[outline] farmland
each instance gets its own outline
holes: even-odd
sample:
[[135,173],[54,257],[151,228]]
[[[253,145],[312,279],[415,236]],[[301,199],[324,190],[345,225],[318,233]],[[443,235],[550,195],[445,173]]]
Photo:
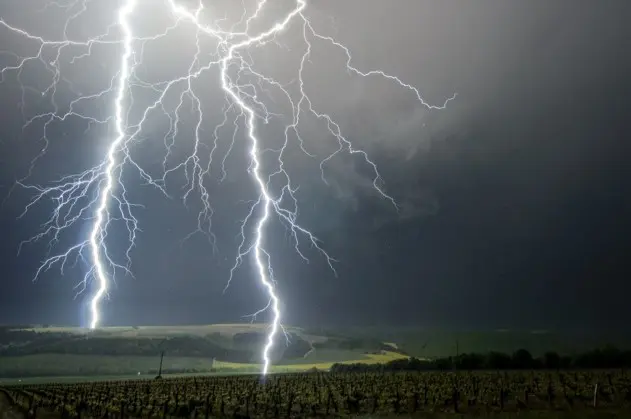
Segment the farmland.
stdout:
[[[121,377],[154,376],[158,373],[160,354],[164,351],[163,374],[240,373],[255,373],[261,370],[260,350],[266,326],[258,324],[222,324],[218,325],[163,327],[115,327],[89,331],[77,328],[61,327],[29,327],[0,329],[0,383],[7,383],[9,379],[34,379],[46,377],[74,377],[81,378],[117,376]],[[281,336],[272,353],[274,363],[273,372],[293,372],[314,369],[328,369],[333,363],[342,362],[384,363],[394,359],[407,357],[396,349],[375,339],[358,339],[347,336],[327,336],[307,333],[303,329],[290,327],[285,329],[289,337],[286,342]]]
[[[0,414],[12,417],[70,418],[81,417],[249,417],[253,418],[345,416],[381,417],[394,415],[442,417],[456,414],[477,416],[491,414],[504,417],[560,418],[580,412],[581,417],[613,417],[631,411],[631,375],[624,370],[631,365],[631,351],[618,350],[602,342],[585,353],[564,351],[553,343],[560,338],[550,334],[501,332],[446,334],[383,333],[359,330],[342,332],[287,328],[288,341],[279,341],[273,354],[274,362],[268,377],[260,378],[260,345],[266,328],[257,324],[200,326],[105,328],[89,332],[78,328],[56,327],[27,327],[2,329],[0,367]],[[155,379],[162,350],[165,354],[162,379]],[[511,342],[532,349],[532,354],[524,349],[512,350]],[[430,359],[421,356],[428,352],[441,354]],[[543,350],[548,343],[558,354]],[[574,340],[574,348],[582,348],[580,342]],[[505,347],[508,353],[494,352]]]
[[274,375],[262,379],[256,375],[221,377],[198,377],[75,384],[55,384],[7,387],[4,391],[14,405],[41,417],[246,417],[255,418],[282,417],[367,416],[412,415],[421,413],[444,414],[462,413],[478,415],[520,413],[535,413],[553,415],[563,412],[587,414],[628,411],[631,401],[631,375],[618,370],[605,371],[541,372],[525,371],[495,372],[309,373]]
[[[199,374],[240,374],[260,372],[260,351],[266,325],[246,323],[181,326],[143,326],[111,327],[90,331],[81,328],[45,326],[0,327],[0,385],[21,379],[25,382],[68,379],[83,381],[93,379],[154,377],[158,371],[160,352],[165,351],[163,370],[164,375]],[[510,354],[521,348],[527,349],[535,356],[541,356],[548,350],[567,355],[596,348],[611,343],[619,347],[630,347],[624,338],[604,336],[600,338],[562,335],[540,331],[485,331],[461,332],[410,330],[399,328],[364,328],[334,329],[285,327],[290,339],[287,343],[281,335],[272,354],[274,360],[272,372],[299,372],[313,369],[326,370],[334,363],[383,363],[410,355],[420,358],[436,358],[471,352],[482,353],[497,351]]]

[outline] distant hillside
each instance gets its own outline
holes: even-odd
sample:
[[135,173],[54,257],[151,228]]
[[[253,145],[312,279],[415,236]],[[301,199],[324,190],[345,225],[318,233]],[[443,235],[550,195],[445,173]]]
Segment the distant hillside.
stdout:
[[519,349],[526,349],[536,356],[540,356],[549,351],[555,351],[563,355],[572,355],[609,345],[624,349],[631,349],[631,333],[603,333],[558,332],[550,330],[512,330],[508,329],[486,330],[436,330],[407,327],[341,327],[337,328],[308,328],[304,332],[328,336],[331,341],[337,336],[345,337],[345,342],[350,338],[362,340],[378,340],[386,342],[394,342],[399,350],[411,356],[423,358],[436,358],[454,355],[458,353],[487,353],[491,351],[511,353]]
[[[165,351],[169,356],[184,357],[203,357],[238,363],[256,362],[266,336],[264,327],[236,328],[230,324],[223,328],[216,326],[205,330],[201,328],[162,328],[111,328],[94,331],[68,328],[38,328],[18,329],[6,328],[0,329],[0,356],[16,356],[46,354],[53,354],[149,356]],[[294,331],[288,333],[289,343],[275,346],[271,356],[275,359],[302,357],[314,347]]]
[[[261,349],[265,343],[267,327],[261,324],[229,324],[217,325],[170,327],[122,327],[102,328],[93,331],[79,328],[47,326],[0,327],[0,376],[66,375],[107,374],[113,373],[120,374],[155,370],[161,351],[165,352],[165,369],[169,372],[207,372],[220,366],[225,369],[258,369],[257,364],[261,364]],[[285,329],[287,335],[279,334],[270,354],[274,364],[283,365],[301,365],[353,361],[361,362],[369,354],[380,354],[382,350],[395,351],[392,347],[375,340],[325,336],[306,333],[301,328],[289,327]]]
[[[116,355],[155,355],[164,350],[173,356],[194,357],[207,357],[230,362],[256,362],[265,338],[266,325],[245,323],[185,326],[111,327],[90,331],[82,328],[41,326],[0,327],[0,356],[11,356],[46,353]],[[539,330],[444,331],[389,327],[376,328],[311,328],[285,327],[290,336],[290,342],[287,346],[281,333],[278,337],[273,356],[276,361],[296,359],[303,357],[312,350],[319,351],[365,353],[386,350],[423,358],[434,358],[469,352],[485,353],[492,351],[510,353],[523,348],[538,356],[547,351],[554,351],[569,355],[609,344],[624,349],[631,349],[631,338],[623,336],[602,336],[573,334]]]
[[[0,327],[0,377],[83,376],[156,374],[161,352],[165,352],[163,373],[260,372],[261,350],[265,342],[267,325],[250,323],[185,326],[140,326],[100,328],[94,331],[80,328],[49,326],[24,326]],[[420,358],[438,358],[473,352],[484,354],[491,351],[513,353],[519,349],[526,349],[536,357],[548,351],[555,351],[563,355],[570,355],[611,344],[621,349],[631,349],[630,340],[622,336],[602,336],[556,333],[542,330],[522,331],[505,330],[483,331],[437,331],[390,327],[374,328],[340,328],[336,329],[285,327],[289,340],[279,333],[271,354],[275,371],[297,371],[311,368],[326,369],[333,363],[374,363],[412,356]]]

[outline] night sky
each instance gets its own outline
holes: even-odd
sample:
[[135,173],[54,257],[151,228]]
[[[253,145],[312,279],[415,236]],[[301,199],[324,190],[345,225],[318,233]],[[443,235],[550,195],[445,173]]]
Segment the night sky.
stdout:
[[[371,189],[370,167],[347,154],[337,157],[325,170],[328,185],[321,181],[318,163],[292,151],[289,166],[299,186],[300,222],[322,240],[322,245],[337,261],[335,278],[320,255],[302,242],[309,265],[296,255],[286,232],[277,223],[270,228],[269,241],[286,323],[301,325],[407,325],[437,328],[623,329],[631,315],[629,299],[631,272],[631,174],[628,118],[631,110],[631,33],[628,22],[631,6],[628,1],[408,0],[313,0],[310,13],[319,31],[334,36],[352,51],[354,65],[363,70],[380,68],[419,88],[429,103],[440,104],[454,93],[459,95],[445,110],[427,111],[407,91],[380,79],[365,80],[345,73],[343,53],[321,43],[315,46],[306,84],[314,102],[334,115],[348,138],[367,152],[379,166],[386,190],[402,205],[398,213]],[[215,252],[203,234],[181,241],[196,226],[199,203],[194,198],[186,208],[181,201],[181,179],[173,179],[174,198],[170,200],[146,185],[130,170],[127,176],[130,201],[142,205],[135,211],[141,230],[131,254],[133,278],[120,273],[104,307],[104,325],[169,324],[235,322],[266,304],[248,258],[226,293],[222,294],[236,251],[239,219],[248,213],[245,201],[256,197],[246,171],[246,141],[240,136],[233,155],[227,160],[227,178],[211,187],[215,211],[212,228],[218,239]],[[11,187],[29,172],[29,163],[43,147],[37,127],[21,132],[20,90],[12,73],[0,85],[0,194],[8,198],[0,211],[0,271],[0,323],[86,324],[86,294],[75,297],[74,287],[87,271],[84,263],[68,266],[63,277],[57,267],[31,282],[48,249],[45,241],[25,247],[17,258],[18,244],[36,234],[53,207],[48,201],[19,219],[32,191]],[[71,119],[50,129],[48,153],[37,162],[27,183],[44,185],[93,166],[104,156],[106,129],[87,130],[83,122]],[[64,25],[49,15],[9,0],[0,0],[0,18],[43,36],[58,36]],[[262,67],[289,82],[302,52],[299,40],[280,37],[291,49],[273,48],[261,57]],[[115,74],[116,56],[104,54],[71,75],[87,95],[91,83],[102,89]],[[158,169],[164,155],[163,126],[151,126],[133,151],[146,168]],[[0,27],[0,67],[16,64],[13,54],[32,54],[34,45]],[[177,60],[166,57],[187,47],[170,45],[162,54],[149,50],[145,73],[177,71]],[[335,146],[319,127],[306,121],[302,134],[313,149]],[[67,231],[54,246],[60,252],[87,234],[89,226],[85,222]],[[35,64],[21,77],[24,83],[41,90],[46,76]],[[115,255],[125,251],[125,234],[113,230],[107,244]],[[49,105],[28,90],[26,112],[29,116]],[[76,34],[92,29],[90,25],[77,25]],[[283,132],[270,126],[269,139]],[[231,134],[224,130],[220,139],[226,145]],[[207,88],[210,102],[218,88]],[[191,145],[182,137],[183,151]]]

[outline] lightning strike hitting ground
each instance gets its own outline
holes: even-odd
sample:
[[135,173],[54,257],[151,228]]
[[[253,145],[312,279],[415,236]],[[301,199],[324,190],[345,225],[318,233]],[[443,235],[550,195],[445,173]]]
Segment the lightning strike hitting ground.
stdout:
[[[310,231],[297,223],[298,207],[297,191],[285,166],[287,149],[293,136],[306,156],[316,158],[307,148],[300,130],[301,119],[309,115],[322,123],[338,144],[337,148],[320,160],[321,178],[326,184],[325,165],[342,152],[360,156],[373,172],[372,184],[377,192],[397,208],[396,200],[384,191],[377,166],[364,151],[354,146],[343,134],[340,125],[327,113],[316,108],[306,92],[305,65],[311,59],[313,42],[320,42],[346,55],[345,71],[361,77],[381,77],[410,92],[419,104],[429,109],[443,109],[455,94],[439,106],[427,103],[416,88],[381,70],[361,71],[353,65],[351,52],[334,38],[319,33],[307,16],[307,1],[297,0],[278,16],[263,29],[253,30],[272,6],[267,0],[244,3],[242,17],[227,29],[222,28],[223,18],[209,15],[202,1],[195,6],[174,0],[125,0],[117,4],[110,0],[101,0],[116,7],[117,17],[102,34],[77,41],[69,35],[71,25],[86,17],[95,0],[48,1],[40,12],[55,10],[66,14],[62,36],[57,39],[49,39],[20,28],[0,16],[0,30],[11,33],[36,51],[30,54],[9,53],[14,63],[0,67],[0,83],[13,76],[22,91],[23,132],[39,127],[44,146],[32,162],[28,174],[16,184],[35,192],[23,215],[46,199],[54,202],[54,210],[38,234],[22,244],[48,239],[53,253],[63,231],[87,219],[92,223],[87,238],[61,252],[49,254],[35,274],[35,279],[56,265],[63,271],[72,258],[89,260],[90,268],[78,286],[78,293],[85,291],[93,279],[96,288],[91,298],[90,329],[100,326],[100,303],[108,294],[110,284],[118,270],[130,275],[131,253],[140,227],[126,190],[133,185],[123,183],[123,170],[133,170],[146,182],[170,197],[166,179],[177,172],[184,174],[187,183],[182,198],[186,206],[194,192],[198,193],[202,208],[197,217],[197,231],[207,235],[214,250],[218,246],[212,228],[213,208],[208,183],[220,140],[219,131],[232,121],[234,129],[228,150],[221,160],[221,183],[228,175],[225,164],[238,139],[239,124],[243,122],[249,146],[250,165],[242,168],[250,174],[258,193],[241,225],[238,251],[225,288],[229,288],[234,273],[248,254],[253,256],[258,278],[269,298],[268,304],[252,316],[271,310],[271,324],[262,353],[262,374],[268,373],[271,362],[270,354],[277,334],[282,330],[280,304],[266,239],[269,221],[274,216],[289,229],[298,256],[308,261],[300,246],[300,237],[304,237],[325,259],[334,273],[334,260]],[[94,167],[80,173],[66,176],[45,187],[27,183],[38,161],[46,156],[51,128],[72,119],[84,122],[88,128],[114,126],[114,136],[110,135],[105,158]],[[143,81],[141,70],[147,45],[172,37],[176,43],[183,41],[173,33],[187,27],[196,34],[188,41],[197,48],[187,71],[182,75],[157,82]],[[298,84],[297,99],[288,86],[256,69],[251,53],[271,43],[281,45],[278,38],[293,26],[300,29],[304,47],[296,79]],[[160,177],[153,176],[132,156],[131,147],[139,142],[153,114],[165,115],[170,128],[163,138],[166,149]],[[85,60],[97,61],[95,49],[111,50],[119,64],[108,85],[90,94],[82,94],[72,79],[72,67]],[[209,73],[204,82],[218,82],[224,95],[223,118],[213,129],[212,144],[207,145],[202,134],[205,114],[196,83]],[[34,88],[22,82],[22,76],[35,64],[45,71],[50,83],[39,91],[39,96],[48,100],[49,110],[28,115],[28,100]],[[192,114],[195,118],[192,152],[177,164],[170,166],[181,125],[186,100],[190,100]],[[256,125],[285,117],[283,146],[276,149],[264,146]],[[107,234],[119,225],[127,231],[126,263],[116,262],[107,248]],[[170,16],[171,22],[160,31],[149,36],[140,34],[141,16],[150,15],[159,7]],[[150,92],[156,97],[140,111],[137,120],[131,121],[135,103],[133,89]],[[276,90],[290,108],[290,115],[279,115],[267,110],[272,103],[270,89]],[[264,154],[276,155],[277,170],[265,172],[262,160]],[[95,101],[112,112],[105,117],[87,109]],[[179,99],[173,108],[168,104],[171,92],[179,92]],[[214,41],[214,51],[205,53],[203,44]],[[283,185],[278,189],[273,186],[279,179]],[[72,100],[63,99],[70,92]],[[253,234],[247,234],[253,224]]]

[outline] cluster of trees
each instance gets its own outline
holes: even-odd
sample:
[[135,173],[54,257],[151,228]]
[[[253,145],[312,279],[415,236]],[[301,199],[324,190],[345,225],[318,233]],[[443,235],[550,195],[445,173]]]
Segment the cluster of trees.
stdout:
[[440,371],[457,370],[497,370],[522,369],[590,369],[631,368],[631,350],[622,351],[613,347],[606,347],[573,356],[562,356],[555,352],[547,352],[541,357],[533,357],[526,349],[520,349],[511,355],[499,352],[491,352],[487,354],[467,353],[456,356],[424,360],[414,358],[394,360],[385,364],[333,364],[331,372],[405,371],[436,370]]

